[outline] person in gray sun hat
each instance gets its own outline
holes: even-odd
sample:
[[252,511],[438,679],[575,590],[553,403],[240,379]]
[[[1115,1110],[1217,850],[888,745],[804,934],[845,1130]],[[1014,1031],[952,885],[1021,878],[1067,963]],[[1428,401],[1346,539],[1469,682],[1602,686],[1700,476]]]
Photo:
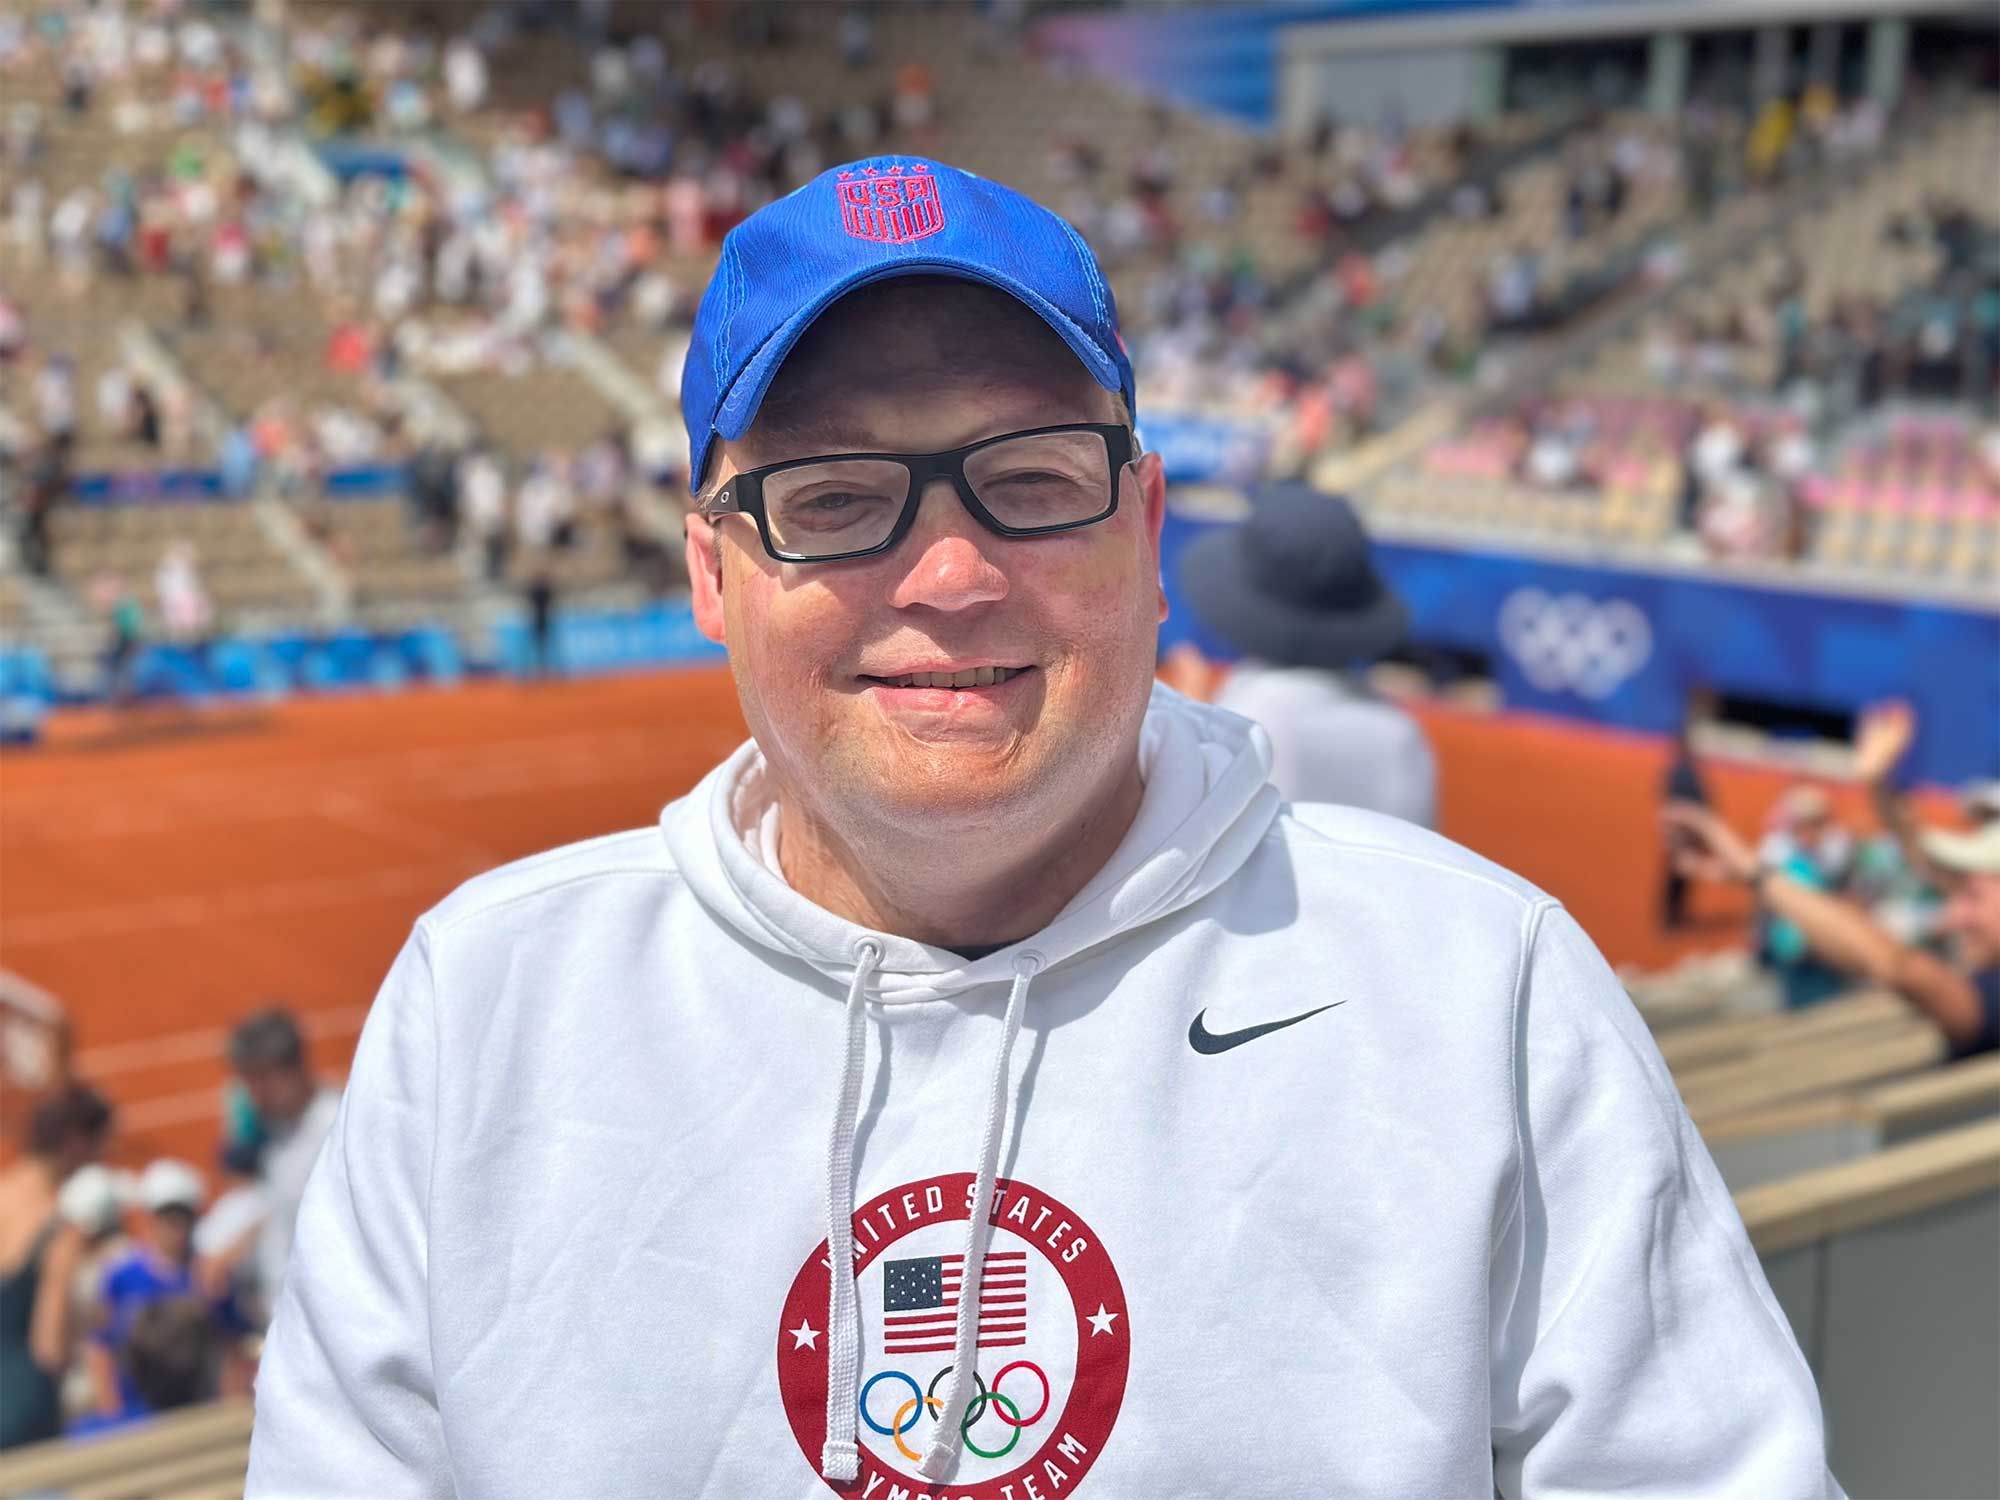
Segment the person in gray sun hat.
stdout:
[[1414,718],[1370,688],[1358,671],[1402,644],[1408,633],[1408,609],[1372,564],[1367,535],[1349,502],[1295,482],[1263,489],[1252,497],[1252,515],[1243,525],[1200,537],[1182,553],[1177,571],[1180,593],[1206,627],[1245,655],[1212,700],[1263,725],[1273,744],[1272,782],[1292,802],[1330,802],[1363,807],[1428,827],[1436,822],[1436,766],[1431,748]]

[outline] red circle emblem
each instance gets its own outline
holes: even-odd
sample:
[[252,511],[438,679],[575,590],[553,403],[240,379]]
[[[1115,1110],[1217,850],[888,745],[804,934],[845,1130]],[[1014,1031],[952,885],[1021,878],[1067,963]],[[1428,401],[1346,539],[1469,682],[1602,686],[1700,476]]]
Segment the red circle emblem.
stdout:
[[[955,1479],[934,1485],[916,1470],[949,1370],[963,1239],[974,1183],[973,1174],[956,1172],[907,1183],[869,1199],[854,1215],[854,1256],[862,1340],[859,1477],[852,1486],[827,1485],[843,1493],[887,1493],[873,1486],[886,1483],[941,1500],[998,1500],[1023,1494],[1025,1477],[1043,1494],[1069,1493],[1099,1455],[1120,1411],[1129,1364],[1129,1331],[1122,1287],[1110,1257],[1089,1225],[1069,1207],[1023,1182],[999,1180],[988,1218],[993,1227],[982,1284],[975,1394],[964,1423]],[[800,1450],[816,1473],[825,1432],[830,1253],[822,1240],[803,1264],[785,1300],[775,1352],[780,1395]]]

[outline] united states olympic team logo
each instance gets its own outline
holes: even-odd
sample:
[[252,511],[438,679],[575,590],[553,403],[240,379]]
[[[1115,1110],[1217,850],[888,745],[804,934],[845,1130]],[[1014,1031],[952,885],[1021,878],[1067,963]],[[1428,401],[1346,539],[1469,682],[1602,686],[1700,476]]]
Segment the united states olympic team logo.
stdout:
[[944,227],[944,214],[937,181],[923,164],[897,165],[881,168],[870,166],[839,173],[837,184],[843,227],[850,236],[874,242],[901,243],[934,234]]
[[1544,692],[1570,692],[1592,701],[1606,698],[1647,664],[1652,650],[1651,630],[1645,614],[1630,601],[1614,598],[1599,602],[1574,592],[1554,597],[1533,587],[1515,590],[1503,601],[1498,618],[1499,639],[1532,686]]
[[[961,1425],[962,1453],[953,1480],[935,1483],[920,1477],[916,1468],[948,1384],[973,1175],[959,1172],[907,1183],[876,1196],[854,1213],[854,1254],[863,1351],[859,1405],[860,1473],[853,1485],[828,1487],[875,1500],[1042,1500],[1070,1494],[1104,1448],[1120,1409],[1130,1360],[1127,1309],[1118,1275],[1092,1228],[1073,1210],[1024,1182],[999,1180],[989,1216],[993,1228],[981,1290],[974,1392]],[[783,1306],[776,1356],[780,1394],[790,1426],[815,1473],[825,1433],[830,1255],[823,1240],[799,1271]]]

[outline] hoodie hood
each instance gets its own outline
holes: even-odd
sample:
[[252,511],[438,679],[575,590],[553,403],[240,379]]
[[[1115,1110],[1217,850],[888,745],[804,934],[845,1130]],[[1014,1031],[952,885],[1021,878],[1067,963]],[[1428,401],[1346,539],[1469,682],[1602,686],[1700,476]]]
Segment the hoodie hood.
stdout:
[[[1108,862],[1043,930],[1028,939],[1046,971],[1189,905],[1225,882],[1247,860],[1276,817],[1282,799],[1269,782],[1271,747],[1262,729],[1237,715],[1200,704],[1155,684],[1138,745],[1145,794],[1134,822]],[[777,809],[767,765],[754,741],[748,741],[661,816],[663,830],[678,869],[704,907],[752,942],[803,961],[842,985],[850,979],[862,941],[880,945],[871,977],[874,1000],[889,1004],[949,998],[978,986],[1011,980],[1013,947],[971,962],[952,952],[891,934],[877,933],[830,913],[793,891],[760,857],[749,841],[773,838]]]

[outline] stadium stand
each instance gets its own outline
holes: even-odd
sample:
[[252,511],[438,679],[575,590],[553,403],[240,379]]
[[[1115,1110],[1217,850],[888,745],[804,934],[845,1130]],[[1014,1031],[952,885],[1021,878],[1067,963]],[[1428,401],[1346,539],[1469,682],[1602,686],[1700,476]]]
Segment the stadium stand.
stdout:
[[[1924,219],[1992,130],[1993,106],[1884,119],[1860,105],[1818,114],[1788,152],[1773,152],[1740,110],[1706,105],[1684,115],[1515,111],[1465,127],[1326,120],[1301,149],[1046,58],[957,5],[904,9],[856,43],[839,6],[742,8],[729,15],[613,5],[573,25],[524,9],[414,19],[400,36],[368,10],[331,2],[291,6],[283,31],[200,21],[163,36],[25,32],[8,66],[26,90],[11,199],[9,295],[22,309],[30,361],[66,360],[81,421],[76,474],[158,466],[164,449],[207,464],[234,432],[249,440],[254,485],[300,502],[343,464],[397,464],[444,412],[499,446],[513,487],[633,420],[566,351],[585,338],[659,399],[645,435],[672,428],[678,333],[733,217],[845,152],[882,146],[933,151],[1037,193],[1071,213],[1111,267],[1144,383],[1156,402],[1266,429],[1278,463],[1309,467],[1375,454],[1388,473],[1355,496],[1380,521],[1621,551],[1685,547],[1978,585],[2000,567],[1988,458],[1969,423],[1925,443],[1858,437],[1774,411],[1764,448],[1837,457],[1782,478],[1797,499],[1736,473],[1699,517],[1687,493],[1710,398],[1773,381],[1784,355],[1854,303],[1929,295],[1982,230]],[[475,617],[480,569],[443,562],[428,527],[327,507],[274,562],[241,526],[214,587],[223,610],[294,625]],[[1659,254],[1716,246],[1648,323],[1513,412],[1482,412],[1474,377],[1512,342],[1557,357],[1596,308],[1618,309]],[[639,533],[670,553],[672,476],[644,453],[635,520],[586,514],[545,561],[533,546],[495,582],[553,575],[569,599],[616,598]],[[98,422],[90,395],[125,356],[103,307],[157,336],[179,379],[157,382],[164,436],[149,447]],[[59,532],[54,580],[87,619],[106,526]],[[716,169],[703,181],[662,169],[683,136],[709,147]],[[1809,336],[1764,313],[1773,286],[1794,284]],[[1825,197],[1823,169],[1859,165],[1861,191]],[[64,235],[46,224],[73,197]]]
[[249,1398],[238,1398],[150,1418],[140,1430],[103,1437],[91,1442],[58,1441],[21,1448],[0,1456],[0,1494],[59,1497],[63,1500],[239,1500],[243,1493],[252,1408]]
[[1737,1192],[1820,1167],[1860,1158],[1885,1147],[2000,1113],[2000,1057],[1987,1056],[1852,1090],[1842,1090],[1767,1106],[1710,1123],[1703,1136],[1726,1180]]

